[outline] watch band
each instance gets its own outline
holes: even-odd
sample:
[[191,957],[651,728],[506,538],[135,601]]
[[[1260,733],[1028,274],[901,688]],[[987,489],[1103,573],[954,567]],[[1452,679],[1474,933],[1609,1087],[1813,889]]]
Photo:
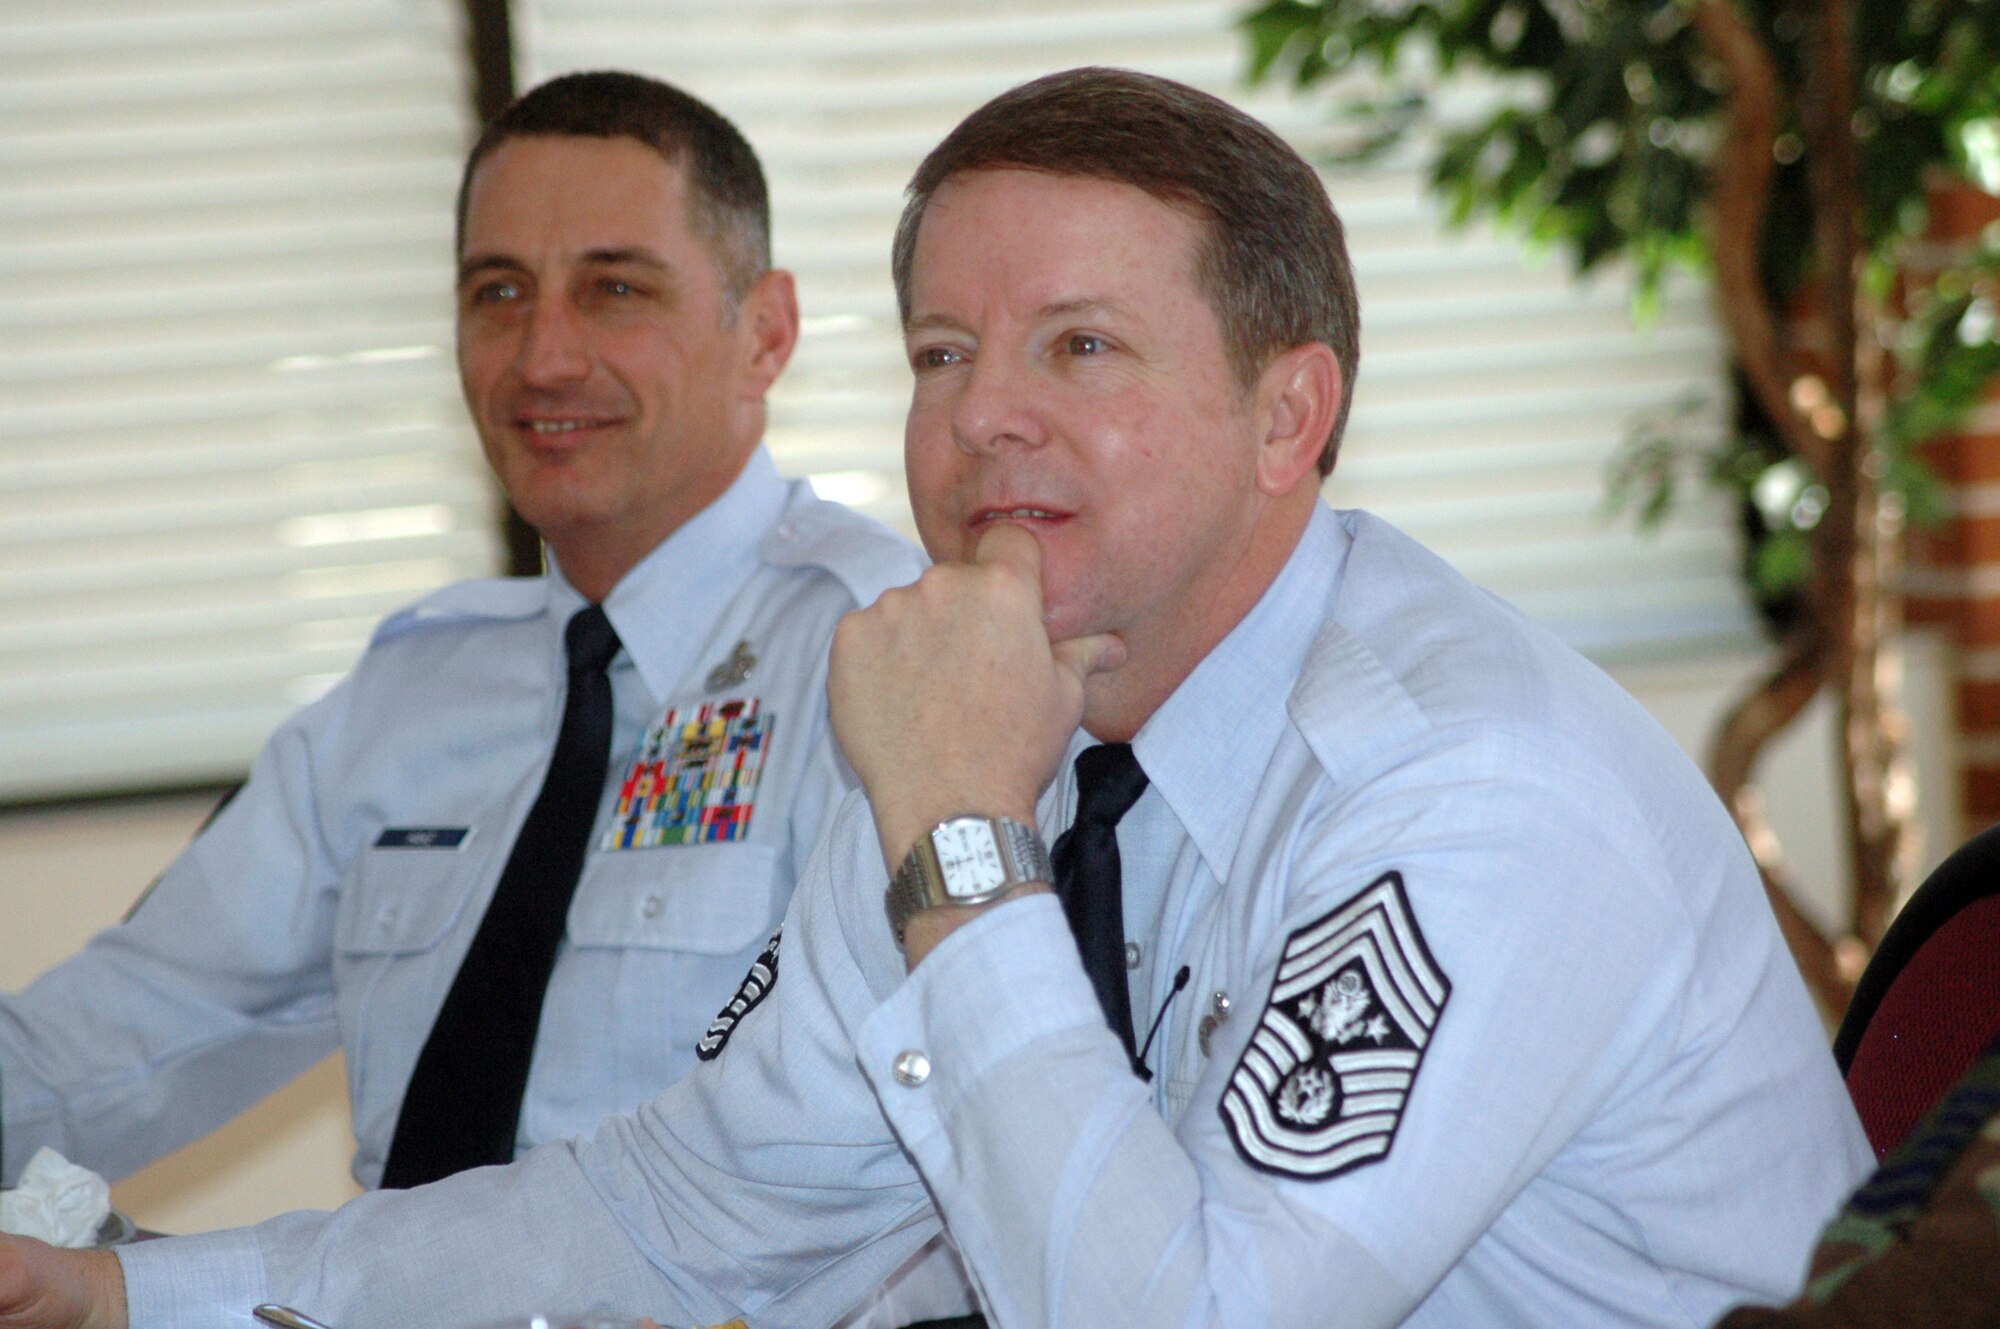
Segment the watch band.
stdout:
[[[947,819],[920,836],[891,879],[885,902],[896,944],[902,945],[905,927],[910,917],[923,909],[950,904],[973,906],[993,901],[1023,883],[1053,881],[1053,871],[1046,848],[1036,828],[1009,817],[990,817],[970,814]],[[932,837],[936,832],[963,821],[983,822],[992,829],[1004,875],[1002,881],[992,888],[970,895],[952,895],[948,890]]]

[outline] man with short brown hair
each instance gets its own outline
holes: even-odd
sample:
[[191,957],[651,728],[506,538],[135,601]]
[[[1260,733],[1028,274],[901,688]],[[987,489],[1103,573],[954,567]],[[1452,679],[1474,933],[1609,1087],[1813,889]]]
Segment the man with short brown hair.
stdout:
[[[932,569],[842,623],[829,685],[837,734],[867,793],[847,800],[803,881],[763,982],[694,1076],[592,1138],[406,1195],[365,1197],[338,1213],[122,1254],[136,1325],[206,1320],[269,1297],[345,1325],[482,1319],[579,1300],[681,1324],[742,1316],[762,1329],[825,1324],[940,1228],[949,1229],[997,1326],[1704,1326],[1734,1300],[1791,1291],[1818,1224],[1865,1165],[1866,1147],[1735,828],[1684,756],[1608,678],[1382,522],[1319,500],[1355,372],[1332,327],[1275,333],[1291,264],[1343,274],[1347,263],[1318,183],[1277,136],[1217,100],[1142,74],[1080,69],[1025,85],[972,114],[922,169],[897,250],[913,388],[905,466]],[[1271,238],[1230,261],[1202,177],[1235,180]],[[117,1326],[119,1314],[39,1267],[29,1280],[60,1313],[16,1321]],[[1048,125],[1088,126],[1055,158],[1040,149]],[[1267,169],[1212,171],[1240,146]]]

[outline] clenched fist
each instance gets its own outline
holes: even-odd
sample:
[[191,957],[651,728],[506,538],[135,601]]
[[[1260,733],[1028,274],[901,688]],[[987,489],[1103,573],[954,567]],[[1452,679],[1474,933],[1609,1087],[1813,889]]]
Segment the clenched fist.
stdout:
[[1030,532],[1002,522],[983,535],[972,563],[935,565],[911,586],[888,591],[871,607],[844,618],[833,640],[829,686],[832,722],[842,749],[860,777],[872,804],[886,864],[893,871],[920,834],[941,820],[964,813],[1010,816],[1032,824],[1037,796],[1050,780],[1083,713],[1085,678],[1123,663],[1124,647],[1115,635],[1101,634],[1052,643],[1043,625],[1039,546]]

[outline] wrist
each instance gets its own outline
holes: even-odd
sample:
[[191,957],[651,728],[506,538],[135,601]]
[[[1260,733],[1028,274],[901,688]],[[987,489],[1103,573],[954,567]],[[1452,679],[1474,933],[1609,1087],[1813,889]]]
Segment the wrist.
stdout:
[[109,1251],[91,1251],[92,1271],[95,1290],[91,1322],[95,1329],[127,1329],[129,1314],[123,1267],[115,1254]]
[[918,842],[942,824],[964,815],[976,815],[1016,821],[1031,827],[1035,825],[1034,804],[1031,799],[1023,805],[1010,800],[947,799],[929,798],[920,806],[913,803],[899,808],[877,804],[871,792],[869,797],[886,868],[892,876],[899,869]]
[[912,915],[905,927],[904,948],[907,970],[913,971],[922,960],[951,933],[982,915],[1009,902],[1039,894],[1053,894],[1053,884],[1043,881],[1021,883],[995,898],[979,905],[945,905],[928,908]]

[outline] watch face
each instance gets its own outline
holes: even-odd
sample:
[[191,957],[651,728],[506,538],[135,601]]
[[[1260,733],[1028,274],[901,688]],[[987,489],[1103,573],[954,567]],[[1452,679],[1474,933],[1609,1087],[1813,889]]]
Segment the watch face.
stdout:
[[932,843],[938,859],[947,893],[954,897],[972,896],[997,888],[1005,882],[1006,875],[992,827],[984,820],[962,819],[946,823],[933,832]]

